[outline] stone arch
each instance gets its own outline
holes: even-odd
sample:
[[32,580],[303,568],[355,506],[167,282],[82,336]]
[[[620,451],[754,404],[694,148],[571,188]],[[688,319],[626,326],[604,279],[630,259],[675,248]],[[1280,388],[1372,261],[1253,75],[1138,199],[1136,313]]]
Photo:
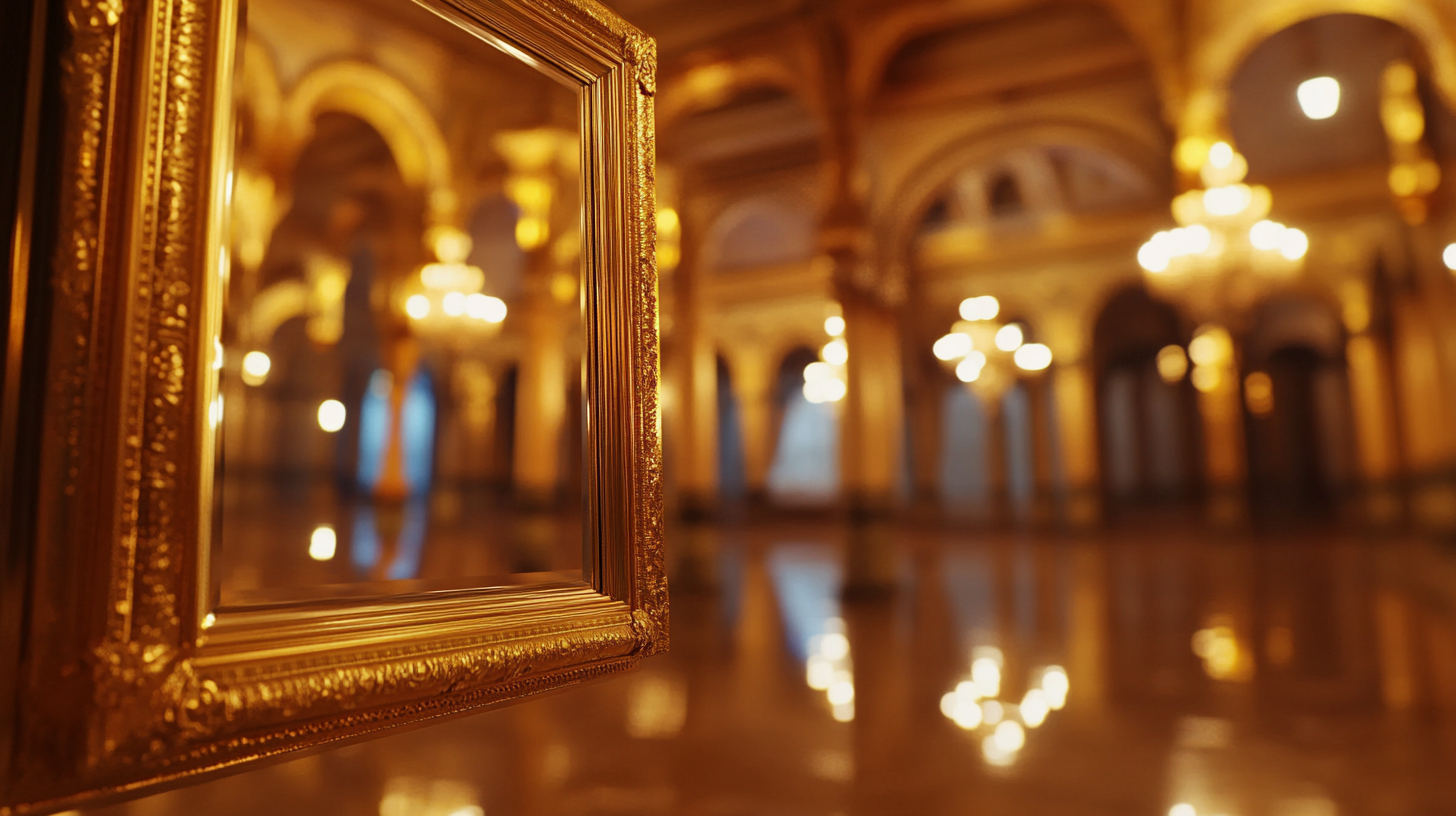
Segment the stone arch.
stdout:
[[1122,160],[1156,184],[1168,186],[1171,170],[1159,150],[1124,133],[1096,124],[1075,121],[1033,120],[965,134],[936,150],[916,168],[905,175],[905,179],[888,200],[877,221],[880,226],[877,243],[883,278],[880,283],[885,294],[893,300],[903,299],[908,283],[911,242],[921,216],[954,175],[965,167],[991,161],[1006,152],[1031,146],[1077,146],[1103,153]]
[[815,116],[821,115],[812,95],[806,90],[804,78],[785,62],[766,55],[758,55],[729,62],[714,63],[693,68],[663,84],[656,110],[658,131],[666,131],[687,117],[722,106],[738,96],[757,90],[778,90],[794,98]]
[[1405,0],[1401,3],[1372,0],[1245,0],[1239,9],[1222,14],[1220,24],[1196,49],[1192,76],[1199,78],[1200,85],[1190,97],[1185,117],[1184,134],[1216,128],[1226,106],[1226,93],[1237,69],[1259,44],[1286,28],[1319,17],[1337,14],[1356,14],[1385,20],[1406,30],[1421,44],[1431,65],[1433,83],[1449,109],[1456,111],[1456,15],[1441,12],[1439,5],[1443,0]]
[[308,141],[316,116],[327,112],[344,113],[357,116],[377,130],[387,143],[406,184],[428,192],[430,210],[435,221],[454,218],[457,205],[451,183],[450,152],[430,108],[404,83],[376,66],[353,60],[344,60],[320,65],[301,78],[288,95],[284,117],[294,152]]
[[[853,97],[864,102],[872,100],[882,88],[887,70],[896,55],[907,45],[919,37],[955,27],[974,24],[991,18],[982,7],[962,5],[953,7],[905,4],[867,27],[858,44],[858,57],[852,66],[849,81]],[[1180,25],[1170,12],[1138,0],[1070,0],[1069,4],[1097,6],[1105,10],[1139,48],[1149,65],[1162,107],[1171,120],[1183,92],[1183,60],[1177,42],[1166,35]],[[1040,4],[1019,3],[1004,9],[1008,16],[1026,11]]]
[[704,256],[705,268],[719,270],[809,261],[814,255],[816,214],[810,202],[793,195],[767,193],[739,199],[722,208],[711,221],[706,236]]

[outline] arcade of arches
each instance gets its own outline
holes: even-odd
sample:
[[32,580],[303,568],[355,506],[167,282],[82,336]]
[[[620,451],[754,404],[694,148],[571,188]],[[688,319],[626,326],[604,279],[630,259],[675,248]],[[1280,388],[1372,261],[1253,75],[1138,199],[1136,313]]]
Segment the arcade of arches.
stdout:
[[[1456,150],[1456,7],[1443,0],[617,0],[607,4],[658,40],[658,212],[665,454],[674,599],[673,653],[641,675],[104,811],[108,813],[259,812],[497,813],[945,813],[1456,814],[1449,782],[1456,706],[1456,290]],[[577,295],[572,247],[522,239],[521,173],[575,185],[569,160],[534,165],[495,134],[570,130],[576,114],[524,75],[495,96],[443,51],[374,48],[365,29],[325,36],[299,26],[282,2],[259,25],[243,56],[239,196],[269,216],[239,221],[236,286],[277,289],[232,330],[272,344],[271,412],[314,406],[329,388],[366,400],[377,358],[345,382],[320,382],[309,366],[362,344],[349,303],[368,301],[367,270],[416,265],[424,233],[442,224],[469,235],[489,291],[511,310],[485,355],[440,357],[420,369],[455,400],[434,426],[434,474],[558,509],[575,488],[577,330],[560,307]],[[1145,241],[1175,226],[1170,201],[1200,188],[1226,145],[1273,201],[1268,217],[1304,231],[1295,271],[1262,277],[1248,264],[1183,271],[1138,260]],[[271,436],[265,424],[237,429],[239,454],[335,462],[337,451]],[[1301,83],[1324,76],[1338,81],[1336,112],[1319,114]],[[552,237],[571,234],[573,211],[560,205],[539,214]],[[270,35],[307,48],[308,60],[283,61]],[[959,333],[976,344],[943,356],[937,341]],[[995,702],[1001,677],[1020,703]],[[390,778],[358,785],[360,766]],[[383,392],[409,399],[402,376]]]

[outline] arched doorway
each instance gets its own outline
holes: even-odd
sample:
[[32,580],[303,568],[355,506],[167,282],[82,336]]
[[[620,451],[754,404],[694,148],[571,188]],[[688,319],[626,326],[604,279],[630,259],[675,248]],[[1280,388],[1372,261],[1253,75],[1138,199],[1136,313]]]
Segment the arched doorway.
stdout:
[[1251,506],[1255,513],[1266,518],[1315,514],[1328,510],[1353,480],[1353,435],[1348,383],[1346,377],[1343,328],[1332,309],[1307,298],[1287,297],[1270,300],[1257,310],[1244,344],[1243,381]]
[[816,350],[800,346],[786,354],[779,368],[776,393],[777,442],[768,478],[768,494],[775,503],[797,506],[822,506],[830,504],[838,497],[840,481],[839,464],[839,406],[834,402],[812,403],[803,395],[804,368],[819,358]]
[[1095,325],[1094,334],[1099,440],[1104,498],[1110,516],[1126,516],[1179,508],[1193,500],[1198,492],[1201,455],[1196,397],[1186,376],[1186,331],[1174,308],[1153,298],[1139,285],[1119,291],[1104,307]]

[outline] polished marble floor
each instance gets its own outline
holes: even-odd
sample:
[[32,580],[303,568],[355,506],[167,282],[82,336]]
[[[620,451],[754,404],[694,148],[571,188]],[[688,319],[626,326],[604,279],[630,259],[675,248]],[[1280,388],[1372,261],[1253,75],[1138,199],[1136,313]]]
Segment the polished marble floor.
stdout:
[[900,564],[898,589],[884,596],[841,601],[843,528],[835,523],[776,521],[681,532],[671,654],[648,661],[640,672],[489,712],[94,811],[98,816],[311,815],[458,816],[521,814],[977,814],[981,816],[1432,816],[1456,811],[1456,550],[1412,538],[1292,531],[1223,535],[1192,527],[1165,526],[1086,537],[905,528],[892,533]]

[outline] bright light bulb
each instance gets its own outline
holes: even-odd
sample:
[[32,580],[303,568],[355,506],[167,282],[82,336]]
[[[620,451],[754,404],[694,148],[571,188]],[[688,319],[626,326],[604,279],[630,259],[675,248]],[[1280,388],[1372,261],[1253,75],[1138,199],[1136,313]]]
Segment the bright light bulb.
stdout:
[[958,379],[963,382],[968,383],[976,381],[980,376],[985,362],[978,362],[969,356],[957,365],[955,372]]
[[1443,260],[1448,269],[1456,273],[1456,243],[1452,243],[1446,247],[1443,253]]
[[1064,707],[1069,690],[1069,679],[1065,670],[1060,666],[1050,666],[1042,673],[1041,688],[1045,692],[1049,706],[1053,710],[1060,710]]
[[827,696],[830,703],[836,705],[840,705],[851,702],[855,696],[854,687],[852,681],[841,679],[831,684],[827,692]]
[[1024,340],[1024,332],[1018,324],[1008,324],[997,331],[994,342],[997,348],[1002,351],[1009,352],[1014,351],[1021,346]]
[[1168,812],[1168,816],[1197,816],[1196,810],[1191,804],[1185,803],[1177,803],[1170,808]]
[[844,365],[847,361],[848,356],[847,345],[842,339],[835,339],[826,344],[821,351],[821,356],[824,361],[832,365]]
[[993,736],[996,741],[997,747],[1008,753],[1018,752],[1025,744],[1025,731],[1022,725],[1012,720],[1004,720],[996,726]]
[[337,537],[334,529],[328,525],[321,525],[315,528],[311,536],[308,553],[311,558],[318,561],[326,561],[332,559],[336,553]]
[[1046,719],[1050,710],[1050,704],[1046,693],[1041,689],[1030,689],[1025,694],[1019,708],[1022,720],[1027,727],[1034,728],[1039,727]]
[[1220,169],[1226,169],[1232,164],[1234,153],[1232,146],[1226,142],[1220,141],[1210,147],[1208,155],[1208,161],[1214,167]]
[[980,726],[983,721],[983,711],[981,706],[971,699],[959,698],[952,712],[951,718],[957,726],[965,730],[971,730]]
[[847,394],[847,385],[843,380],[835,379],[831,379],[825,385],[825,393],[828,402],[837,402],[843,399]]
[[1312,120],[1322,120],[1332,118],[1339,109],[1341,90],[1339,82],[1334,78],[1326,76],[1313,78],[1303,82],[1298,86],[1296,94],[1299,105],[1306,117]]
[[1283,225],[1266,219],[1258,222],[1250,228],[1249,237],[1251,244],[1258,250],[1267,251],[1279,248],[1286,229]]
[[829,316],[824,323],[824,329],[827,334],[832,337],[839,337],[843,335],[846,329],[846,324],[844,318],[839,316]]
[[466,297],[464,293],[460,292],[449,292],[444,296],[442,304],[442,310],[447,316],[454,317],[458,317],[464,314],[466,310]]
[[962,319],[969,321],[987,320],[994,319],[999,313],[999,300],[993,296],[986,295],[964,299],[960,305],[959,310]]
[[421,294],[416,294],[411,296],[406,300],[405,307],[405,311],[410,318],[417,320],[421,320],[427,317],[430,312],[430,303],[428,298]]
[[506,304],[500,299],[478,293],[474,293],[465,298],[465,310],[469,317],[482,320],[489,323],[499,323],[503,321],[507,313]]
[[973,340],[967,333],[955,332],[944,336],[938,339],[933,346],[932,351],[938,360],[947,361],[966,356],[973,348]]
[[1284,258],[1292,261],[1302,259],[1309,249],[1309,241],[1307,236],[1303,231],[1293,228],[1288,228],[1281,234],[1279,249]]
[[1052,361],[1052,352],[1046,345],[1037,343],[1030,343],[1021,346],[1015,350],[1013,358],[1015,364],[1020,368],[1026,371],[1039,371],[1047,369]]
[[329,433],[333,433],[342,429],[345,425],[347,413],[345,406],[340,401],[331,399],[320,403],[317,414],[317,420],[321,429]]
[[1140,266],[1147,271],[1153,273],[1160,273],[1166,271],[1171,261],[1170,254],[1160,242],[1150,241],[1141,246],[1137,258]]
[[1224,186],[1211,188],[1204,191],[1203,198],[1204,207],[1209,214],[1216,217],[1228,217],[1240,214],[1249,207],[1253,200],[1253,190],[1246,184],[1231,184]]
[[975,659],[972,664],[972,679],[982,697],[993,698],[999,694],[1001,679],[1000,667],[994,659],[987,657]]
[[830,633],[823,636],[821,643],[821,653],[831,660],[840,660],[848,656],[850,647],[846,635],[838,633]]
[[261,351],[252,351],[244,355],[242,362],[242,379],[245,384],[252,386],[258,386],[265,382],[271,370],[271,359],[267,354]]

